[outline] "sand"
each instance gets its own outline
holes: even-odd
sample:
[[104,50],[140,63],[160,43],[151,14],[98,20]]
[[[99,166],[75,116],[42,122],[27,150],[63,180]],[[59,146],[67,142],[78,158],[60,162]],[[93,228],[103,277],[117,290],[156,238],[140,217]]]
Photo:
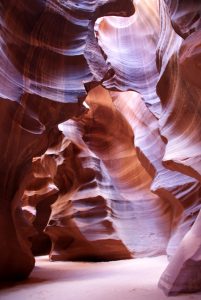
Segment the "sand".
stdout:
[[41,256],[36,259],[36,266],[29,279],[17,284],[9,284],[1,286],[0,295],[0,300],[89,300],[132,300],[157,300],[172,299],[183,300],[192,299],[201,300],[201,293],[197,294],[182,295],[168,298],[157,286],[158,281],[161,274],[165,268],[168,262],[165,256],[150,258],[136,259],[120,261],[94,263],[76,262],[49,262],[47,256]]

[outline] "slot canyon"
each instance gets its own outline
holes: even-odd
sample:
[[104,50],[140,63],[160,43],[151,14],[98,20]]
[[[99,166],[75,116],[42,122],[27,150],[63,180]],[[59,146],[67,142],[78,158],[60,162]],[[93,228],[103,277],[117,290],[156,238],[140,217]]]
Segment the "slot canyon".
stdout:
[[[0,300],[54,299],[83,300],[90,299],[123,300],[168,299],[201,299],[201,66],[201,0],[11,0],[0,0],[1,25],[0,46],[0,150]],[[139,281],[142,292],[134,284]],[[145,283],[154,280],[153,286]]]

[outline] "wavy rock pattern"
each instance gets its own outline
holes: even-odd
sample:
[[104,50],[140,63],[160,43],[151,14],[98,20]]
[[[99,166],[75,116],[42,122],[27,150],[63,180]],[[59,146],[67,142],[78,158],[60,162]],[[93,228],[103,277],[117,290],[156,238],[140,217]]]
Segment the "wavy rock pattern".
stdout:
[[152,111],[154,113],[158,116],[161,111],[160,101],[156,93],[156,86],[159,76],[156,61],[156,50],[160,34],[159,2],[155,0],[145,0],[141,1],[137,1],[135,14],[127,19],[115,17],[105,17],[98,20],[96,24],[96,34],[99,44],[107,56],[107,62],[111,65],[114,72],[114,75],[107,80],[104,80],[103,85],[108,89],[124,91],[133,90],[142,94],[144,100]]
[[130,0],[122,2],[118,0],[98,1],[67,1],[25,1],[3,0],[0,5],[1,13],[1,30],[0,47],[1,51],[0,94],[1,100],[0,104],[2,116],[1,121],[1,153],[3,153],[0,166],[1,171],[0,208],[0,234],[1,238],[0,249],[0,279],[22,278],[27,277],[34,265],[34,259],[30,250],[29,238],[32,234],[21,208],[21,199],[29,180],[28,170],[31,166],[32,158],[43,154],[51,143],[51,132],[56,125],[76,115],[80,115],[85,109],[81,104],[86,93],[83,82],[92,81],[95,75],[92,74],[84,54],[84,50],[92,32],[90,28],[98,17],[105,15],[119,15],[128,16],[134,12],[133,4]]
[[32,167],[32,175],[24,192],[22,199],[22,208],[26,219],[33,225],[36,230],[36,234],[31,238],[32,246],[32,253],[35,255],[40,255],[49,254],[51,247],[51,242],[47,235],[43,232],[48,222],[51,211],[51,206],[56,200],[58,196],[58,189],[54,184],[50,175],[47,168],[44,168],[42,163],[43,157],[33,158]]
[[[144,256],[146,252],[145,244],[152,244],[147,253],[151,254],[151,247],[155,248],[153,254],[159,253],[164,251],[169,233],[170,220],[171,216],[169,208],[169,204],[150,192],[151,178],[147,172],[142,166],[137,156],[136,149],[134,145],[134,139],[133,132],[131,127],[121,112],[116,109],[108,92],[102,88],[98,87],[88,93],[87,102],[90,106],[91,120],[83,120],[85,128],[83,138],[88,146],[103,162],[111,178],[115,188],[122,197],[123,201],[129,202],[130,211],[133,211],[133,215],[128,222],[135,233],[135,225],[132,221],[132,217],[137,223],[141,218],[141,229],[136,228],[135,241],[133,245],[135,254],[137,247],[141,243],[140,238],[142,235],[141,231],[146,231],[144,238]],[[161,217],[166,220],[166,226],[157,229]],[[161,244],[161,249],[156,247],[158,238]],[[148,216],[142,220],[141,214]],[[120,223],[121,221],[121,214],[119,213]],[[102,117],[103,115],[107,117],[104,120]],[[144,210],[145,205],[148,210]],[[109,124],[106,120],[110,120]]]
[[[169,168],[176,169],[200,180],[200,149],[200,125],[200,90],[196,86],[192,86],[186,79],[180,68],[178,57],[178,53],[182,47],[182,40],[174,32],[171,28],[167,30],[167,21],[162,27],[163,36],[166,37],[160,49],[160,57],[162,66],[160,79],[157,86],[157,90],[163,106],[163,111],[159,121],[161,134],[165,137],[168,142],[166,146],[166,150],[163,159],[165,165]],[[164,7],[162,13],[163,19],[167,20],[168,16],[165,12],[166,7]],[[172,39],[174,47],[170,47],[167,43],[167,38]],[[183,122],[183,115],[189,122]],[[163,92],[165,87],[166,93]],[[163,55],[164,51],[166,56]]]
[[107,174],[99,159],[89,151],[83,142],[75,121],[68,121],[60,126],[68,139],[69,145],[54,158],[46,157],[48,164],[55,163],[55,171],[53,180],[59,189],[60,193],[58,199],[52,206],[52,212],[45,231],[50,237],[52,241],[52,248],[50,255],[50,260],[113,260],[118,259],[131,258],[130,252],[126,247],[118,235],[112,215],[111,198],[116,196],[117,194],[111,184]]
[[170,262],[170,263],[165,271],[162,275],[159,283],[159,287],[163,289],[167,295],[176,295],[181,292],[184,293],[195,292],[200,291],[201,281],[200,273],[201,265],[201,243],[200,239],[201,221],[201,214],[200,212],[195,222],[189,231],[185,236],[177,250],[175,255]]
[[201,20],[200,16],[201,8],[201,4],[199,0],[187,1],[189,0],[175,0],[177,1],[170,0],[166,0],[163,2],[165,2],[168,8],[168,12],[170,16],[172,24],[173,27],[177,34],[178,34],[185,39],[188,36],[193,32],[199,30],[201,27]]
[[[138,156],[143,165],[147,169],[154,180],[152,184],[152,190],[159,195],[163,194],[165,199],[172,203],[173,213],[173,231],[170,237],[167,251],[169,255],[173,255],[185,233],[188,232],[197,217],[200,209],[200,155],[201,151],[200,136],[200,75],[200,1],[147,1],[135,2],[136,14],[125,21],[121,18],[105,17],[99,20],[96,27],[98,41],[107,56],[107,60],[113,68],[114,72],[113,77],[103,82],[104,87],[115,90],[134,90],[141,94],[142,99],[148,108],[140,106],[139,99],[131,93],[120,94],[116,93],[111,94],[118,108],[125,116],[134,130],[135,138],[135,144],[138,150]],[[194,264],[187,264],[178,275],[173,284],[170,280],[171,272],[175,271],[174,262],[179,260],[179,253],[170,263],[170,267],[167,271],[167,277],[170,282],[168,288],[162,279],[160,285],[169,294],[179,282],[180,286],[176,292],[193,291],[190,275],[183,275],[195,270]],[[201,279],[198,275],[192,284],[198,288]],[[135,119],[139,107],[140,115],[138,124]],[[155,140],[145,136],[148,132],[155,136]],[[180,270],[185,264],[185,260],[181,261]],[[184,284],[187,277],[189,281],[189,285]],[[150,120],[147,127],[146,120]],[[152,113],[147,113],[147,108]],[[151,11],[148,17],[147,11]],[[135,107],[134,101],[138,103]],[[196,268],[200,268],[198,263]]]
[[[131,0],[124,1],[118,0],[68,1],[56,0],[41,1],[3,0],[1,4],[0,73],[1,148],[0,175],[1,180],[0,191],[0,279],[20,279],[28,276],[35,264],[31,249],[36,253],[39,249],[43,228],[52,241],[50,260],[89,259],[98,260],[119,259],[164,253],[171,257],[169,265],[162,275],[159,286],[169,295],[200,290],[201,281],[200,270],[200,257],[201,148],[200,65],[201,49],[200,40],[201,34],[200,1],[146,0],[134,1],[135,9]],[[40,231],[34,239],[34,227]],[[87,109],[82,105],[85,98]]]
[[[52,213],[46,231],[50,236],[53,242],[51,260],[66,259],[82,259],[107,260],[160,254],[165,252],[170,231],[171,213],[168,202],[164,202],[158,197],[150,192],[151,178],[141,165],[137,157],[135,148],[133,144],[133,134],[131,128],[124,117],[114,107],[109,93],[101,87],[97,87],[88,93],[87,102],[91,108],[88,114],[79,121],[69,121],[60,125],[66,137],[72,143],[60,154],[62,158],[58,159],[57,172],[54,178],[54,183],[59,187],[61,194],[52,207]],[[158,226],[164,219],[164,226]],[[102,115],[107,116],[103,120]]]
[[[199,36],[199,19],[195,15],[199,16],[200,4],[196,1],[190,3],[177,1],[177,8],[173,20],[173,26],[177,28],[177,32],[186,39],[179,41],[178,37],[169,25],[169,34],[167,28],[167,22],[162,22],[162,32],[164,36],[172,36],[175,47],[170,47],[165,40],[161,47],[161,59],[165,52],[166,57],[162,59],[162,65],[161,74],[157,89],[164,109],[160,119],[160,129],[162,134],[168,141],[163,159],[164,163],[168,168],[175,169],[200,180],[200,123],[201,119],[200,114],[200,86],[196,79],[200,72],[198,60],[200,51],[199,46],[199,39],[194,38]],[[167,269],[164,273],[160,281],[159,286],[168,294],[176,294],[180,292],[191,292],[200,290],[200,260],[199,253],[200,249],[197,231],[200,225],[200,212],[195,222],[191,229],[186,235],[178,248]],[[169,20],[166,6],[161,5],[161,12],[164,20]],[[166,51],[162,50],[162,47],[166,47]],[[200,210],[200,204],[196,207]],[[185,68],[189,66],[188,72]],[[179,14],[181,18],[177,19]],[[164,86],[166,90],[164,94]],[[184,14],[184,7],[186,12]]]
[[185,234],[191,227],[199,211],[201,204],[201,186],[199,182],[193,178],[175,171],[171,171],[163,166],[162,161],[165,150],[165,144],[159,133],[159,126],[158,121],[146,106],[138,93],[130,92],[121,93],[117,92],[112,92],[111,95],[115,105],[120,112],[124,115],[131,126],[135,135],[134,143],[136,147],[139,160],[152,177],[154,180],[152,181],[151,190],[162,198],[162,199],[170,204],[172,213],[172,228],[167,250],[168,256],[172,256],[176,250],[181,240]]

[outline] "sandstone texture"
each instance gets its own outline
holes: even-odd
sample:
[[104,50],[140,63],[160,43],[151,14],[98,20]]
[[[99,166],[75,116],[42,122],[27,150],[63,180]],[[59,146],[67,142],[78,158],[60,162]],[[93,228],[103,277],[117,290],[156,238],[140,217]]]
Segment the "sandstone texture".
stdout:
[[106,0],[78,1],[48,0],[44,1],[2,0],[0,6],[1,17],[0,60],[0,147],[1,151],[0,170],[0,280],[15,280],[27,278],[34,267],[34,255],[48,254],[51,261],[104,261],[163,255],[167,255],[169,262],[160,279],[159,286],[168,296],[201,291],[201,111],[201,1],[174,0]]

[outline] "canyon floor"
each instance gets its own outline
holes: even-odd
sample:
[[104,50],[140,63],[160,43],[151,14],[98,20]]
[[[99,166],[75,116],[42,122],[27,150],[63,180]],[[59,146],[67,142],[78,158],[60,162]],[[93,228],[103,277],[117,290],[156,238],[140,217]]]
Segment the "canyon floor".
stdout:
[[167,299],[174,300],[185,300],[190,299],[201,300],[201,293],[175,296],[171,297],[166,297],[157,286],[158,281],[161,274],[165,268],[168,262],[166,256],[160,256],[151,258],[147,258],[127,260],[107,262],[90,263],[86,262],[49,262],[47,256],[36,257],[36,266],[28,280],[18,283],[1,285],[0,296],[0,300],[67,300],[107,300],[148,300],[146,299],[161,300]]

